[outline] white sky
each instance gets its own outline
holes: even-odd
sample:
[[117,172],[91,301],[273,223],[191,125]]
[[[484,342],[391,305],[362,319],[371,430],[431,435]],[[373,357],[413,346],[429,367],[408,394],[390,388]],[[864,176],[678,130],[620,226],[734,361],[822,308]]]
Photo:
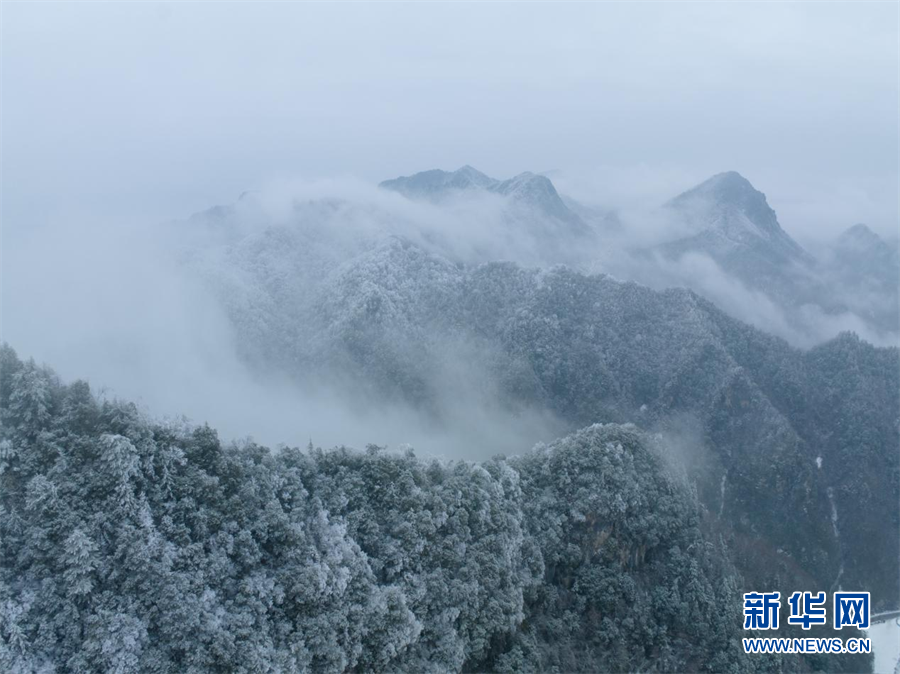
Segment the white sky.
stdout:
[[124,214],[147,219],[177,217],[235,197],[274,178],[354,175],[372,182],[433,167],[454,168],[468,163],[500,178],[525,170],[561,170],[564,181],[584,199],[663,199],[718,171],[737,169],[768,195],[787,231],[803,236],[833,232],[863,220],[886,235],[896,231],[898,213],[898,3],[839,3],[447,3],[288,4],[284,3],[2,3],[2,226],[36,227],[46,221]]

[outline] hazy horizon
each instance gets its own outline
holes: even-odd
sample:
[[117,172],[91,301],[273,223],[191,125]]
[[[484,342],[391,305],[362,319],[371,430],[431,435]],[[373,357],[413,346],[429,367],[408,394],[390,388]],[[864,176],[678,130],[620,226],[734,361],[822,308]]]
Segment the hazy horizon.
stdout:
[[885,236],[895,235],[898,216],[898,7],[893,3],[469,4],[174,4],[4,3],[2,35],[4,228],[35,227],[50,221],[126,217],[149,222],[181,217],[281,179],[355,178],[371,183],[432,168],[454,169],[466,163],[501,179],[525,171],[552,171],[562,190],[609,205],[660,202],[720,171],[737,170],[768,196],[786,230],[801,238],[830,236],[860,221]]

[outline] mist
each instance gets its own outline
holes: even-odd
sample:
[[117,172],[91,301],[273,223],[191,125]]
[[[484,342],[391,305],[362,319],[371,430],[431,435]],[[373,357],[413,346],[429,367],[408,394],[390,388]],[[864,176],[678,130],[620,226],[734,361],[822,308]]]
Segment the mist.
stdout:
[[[616,213],[616,225],[601,230],[589,245],[579,239],[550,253],[542,237],[522,228],[522,212],[512,212],[509,200],[489,193],[459,192],[437,201],[415,201],[355,178],[281,179],[258,185],[223,207],[165,223],[145,223],[141,219],[61,217],[30,230],[11,228],[4,236],[3,337],[24,354],[53,364],[66,379],[84,378],[108,396],[134,400],[155,416],[186,417],[210,424],[228,438],[250,437],[268,444],[367,445],[412,446],[427,454],[472,459],[521,452],[559,435],[569,428],[546,409],[509,406],[496,379],[478,365],[493,359],[483,343],[452,340],[434,333],[423,336],[443,356],[426,375],[441,393],[430,409],[368,393],[352,372],[336,368],[302,380],[254,360],[246,335],[235,333],[234,305],[259,303],[250,269],[261,262],[244,262],[241,251],[269,250],[268,236],[299,241],[300,259],[267,252],[264,262],[291,282],[274,300],[286,307],[313,307],[363,255],[396,236],[451,264],[471,267],[494,260],[508,260],[527,267],[545,267],[564,261],[587,273],[603,273],[659,288],[689,286],[734,316],[805,349],[850,329],[877,346],[897,343],[896,333],[882,333],[854,314],[827,314],[813,304],[792,315],[763,293],[747,288],[704,255],[690,254],[675,260],[633,254],[690,232],[656,203],[634,197],[639,180],[630,176],[617,193],[584,187],[578,194],[599,197],[584,205]],[[669,183],[648,181],[660,190]]]
[[[52,364],[65,380],[84,379],[106,398],[134,401],[152,417],[208,423],[226,439],[248,438],[271,445],[364,446],[374,443],[396,449],[409,445],[424,455],[470,459],[517,453],[558,436],[566,426],[545,409],[512,409],[499,403],[495,383],[471,366],[472,356],[461,343],[446,344],[439,372],[442,390],[439,419],[401,401],[387,401],[340,386],[349,373],[332,371],[305,383],[241,360],[234,328],[219,295],[204,279],[202,263],[193,268],[184,258],[200,239],[208,252],[211,241],[203,224],[184,222],[147,225],[115,220],[53,223],[33,232],[15,232],[3,241],[10,254],[3,271],[3,337],[25,357]],[[319,235],[327,231],[323,252],[337,264],[363,241],[381,232],[386,215],[376,205],[398,206],[393,214],[399,232],[428,237],[444,232],[452,247],[468,240],[431,207],[400,203],[392,196],[353,181],[325,181],[311,184],[276,184],[247,197],[254,203],[240,202],[233,239],[246,241],[296,217]],[[327,219],[328,204],[353,201]],[[422,230],[413,230],[409,217],[429,224]]]
[[765,188],[794,234],[835,233],[860,220],[886,236],[895,232],[898,215],[897,7],[892,3],[695,3],[666,6],[621,3],[372,5],[265,3],[260,7],[234,3],[12,3],[3,9],[3,227],[31,227],[54,216],[81,214],[165,220],[228,201],[252,186],[287,177],[355,176],[368,183],[431,168],[471,165],[496,176],[557,170],[599,196],[612,193],[651,203],[672,196],[717,172],[734,168]]

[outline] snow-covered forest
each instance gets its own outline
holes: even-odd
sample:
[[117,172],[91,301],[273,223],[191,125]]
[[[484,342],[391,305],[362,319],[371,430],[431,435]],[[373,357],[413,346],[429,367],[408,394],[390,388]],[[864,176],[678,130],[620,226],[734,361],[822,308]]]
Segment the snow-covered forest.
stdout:
[[[63,384],[51,370],[18,359],[8,346],[0,352],[2,555],[0,569],[0,665],[8,672],[501,671],[764,671],[802,668],[802,663],[745,657],[737,648],[742,577],[735,568],[723,533],[704,511],[687,477],[666,465],[659,439],[631,425],[595,425],[517,456],[473,463],[422,458],[372,445],[364,450],[280,447],[276,452],[253,443],[225,444],[209,426],[154,423],[127,402],[98,401],[84,382]],[[835,672],[866,665],[840,657],[827,662]]]

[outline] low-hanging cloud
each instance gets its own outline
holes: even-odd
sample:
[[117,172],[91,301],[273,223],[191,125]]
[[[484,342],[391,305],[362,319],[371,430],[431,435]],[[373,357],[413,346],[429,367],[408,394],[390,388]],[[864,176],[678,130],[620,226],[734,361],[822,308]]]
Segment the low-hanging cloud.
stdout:
[[[510,216],[508,200],[493,194],[461,192],[436,202],[416,201],[350,177],[316,181],[288,180],[270,182],[217,212],[162,225],[135,225],[126,218],[101,221],[70,218],[30,230],[18,228],[4,234],[3,337],[23,354],[51,363],[66,379],[85,378],[110,394],[137,401],[155,415],[181,415],[216,426],[227,438],[251,435],[267,444],[304,444],[311,439],[319,445],[412,444],[423,452],[468,458],[523,451],[564,431],[566,426],[547,411],[506,407],[496,381],[481,369],[470,351],[484,345],[447,341],[437,351],[445,356],[430,375],[441,381],[440,419],[406,403],[348,397],[339,373],[304,387],[286,375],[258,369],[241,357],[241,338],[215,284],[216,274],[229,267],[228,251],[276,231],[303,232],[317,248],[307,253],[320,264],[292,277],[294,299],[317,292],[316,284],[387,236],[399,236],[453,263],[470,265],[503,258],[531,266],[548,265],[545,248]],[[896,344],[896,334],[882,334],[854,313],[830,314],[811,304],[792,314],[760,291],[748,288],[702,254],[686,254],[677,259],[631,254],[677,236],[681,225],[659,208],[626,197],[616,228],[600,231],[590,249],[580,242],[576,266],[657,287],[688,286],[736,317],[805,349],[847,329],[878,345]]]
[[[310,439],[319,446],[412,445],[421,453],[478,460],[497,453],[517,453],[558,435],[563,426],[548,412],[536,409],[514,410],[498,404],[495,383],[447,351],[440,375],[446,392],[441,401],[442,417],[438,420],[403,402],[381,402],[349,397],[346,391],[320,378],[312,386],[302,386],[286,376],[254,369],[238,357],[238,336],[217,294],[183,259],[184,251],[208,236],[190,228],[207,226],[185,222],[147,228],[119,222],[66,222],[6,237],[4,254],[2,336],[25,357],[34,357],[53,366],[66,380],[84,379],[106,395],[135,401],[156,417],[185,417],[197,422],[208,422],[227,438],[251,437],[268,444],[305,445]],[[331,228],[333,252],[338,258],[361,236],[382,233],[387,211],[402,228],[409,226],[404,219],[429,222],[434,231],[445,231],[446,217],[429,207],[400,202],[393,196],[348,180],[313,184],[285,192],[283,186],[267,188],[236,210],[245,230],[231,234],[240,240],[286,220],[310,218],[326,196],[353,204],[335,218],[310,225]]]

